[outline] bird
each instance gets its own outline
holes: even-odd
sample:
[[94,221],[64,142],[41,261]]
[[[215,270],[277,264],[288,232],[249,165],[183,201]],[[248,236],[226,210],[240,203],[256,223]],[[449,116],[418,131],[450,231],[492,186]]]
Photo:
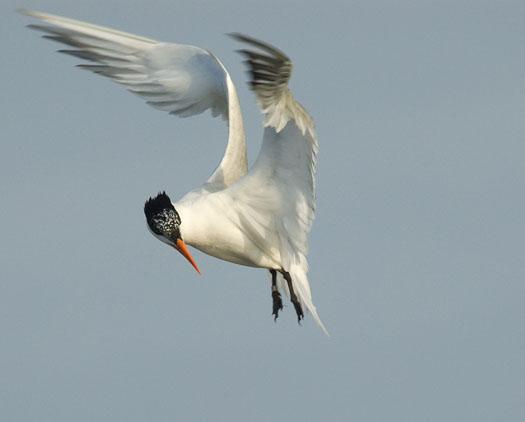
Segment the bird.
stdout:
[[147,228],[156,238],[180,252],[199,274],[199,268],[187,246],[193,247],[211,256],[236,264],[269,270],[273,317],[275,321],[284,307],[281,293],[285,294],[293,305],[299,325],[304,318],[305,307],[323,332],[329,335],[314,306],[308,276],[308,237],[315,215],[315,193],[318,141],[313,119],[290,91],[289,82],[292,72],[292,61],[283,51],[267,43],[240,33],[227,34],[243,46],[238,52],[243,57],[249,76],[249,86],[254,93],[263,118],[263,138],[258,156],[249,169],[242,113],[236,88],[223,63],[212,52],[197,46],[160,41],[81,21],[22,8],[20,13],[40,21],[27,26],[43,33],[42,37],[66,45],[59,52],[84,60],[78,67],[106,77],[146,100],[148,105],[176,116],[185,117],[196,115],[209,110],[214,117],[219,116],[227,122],[228,137],[224,155],[216,168],[205,182],[174,202],[164,190],[146,200],[144,207]]

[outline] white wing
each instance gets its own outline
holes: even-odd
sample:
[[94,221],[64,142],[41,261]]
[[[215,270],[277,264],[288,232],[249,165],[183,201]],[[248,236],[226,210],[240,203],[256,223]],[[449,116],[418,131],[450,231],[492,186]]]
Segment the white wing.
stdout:
[[[257,159],[247,176],[225,191],[238,198],[239,213],[243,216],[243,228],[255,243],[260,245],[261,252],[267,251],[276,239],[283,268],[291,274],[294,288],[300,299],[324,331],[328,334],[318,315],[312,300],[307,274],[308,235],[315,214],[315,187],[316,157],[318,146],[313,121],[306,111],[293,97],[288,87],[292,66],[290,59],[280,50],[252,38],[238,34],[231,35],[238,40],[247,43],[259,51],[239,50],[247,59],[251,79],[250,84],[256,95],[261,109],[265,116],[265,128],[262,146]],[[281,288],[287,292],[287,285],[280,276],[278,280]]]
[[199,114],[209,109],[214,116],[220,115],[229,122],[229,139],[224,157],[206,185],[207,190],[219,190],[231,184],[247,173],[247,162],[244,131],[237,93],[228,73],[220,61],[210,52],[194,46],[159,42],[154,40],[91,24],[35,11],[21,10],[21,13],[44,21],[46,25],[29,25],[30,28],[45,32],[43,37],[66,44],[69,48],[58,51],[95,63],[77,65],[82,68],[104,76],[124,86],[131,92],[144,98],[148,104],[158,109],[183,117]]

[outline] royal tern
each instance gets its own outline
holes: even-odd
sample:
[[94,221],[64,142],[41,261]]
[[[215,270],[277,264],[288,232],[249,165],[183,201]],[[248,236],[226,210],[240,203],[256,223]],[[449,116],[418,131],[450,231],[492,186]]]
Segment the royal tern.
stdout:
[[299,322],[304,318],[303,305],[327,334],[312,301],[307,274],[308,235],[315,213],[315,179],[318,144],[313,122],[306,110],[296,101],[288,87],[292,66],[290,59],[280,50],[266,43],[241,34],[229,34],[250,48],[239,51],[245,58],[251,77],[250,84],[264,117],[264,135],[259,155],[248,172],[244,129],[240,106],[235,87],[223,64],[210,52],[195,46],[161,42],[88,23],[35,11],[20,10],[24,14],[43,22],[28,26],[44,33],[43,37],[65,44],[69,48],[59,51],[93,63],[77,66],[109,78],[147,100],[148,105],[182,117],[198,114],[210,109],[214,117],[219,115],[228,122],[229,135],[225,153],[217,168],[205,183],[173,203],[164,191],[146,201],[144,208],[148,228],[155,237],[175,248],[200,272],[186,245],[192,246],[211,256],[238,264],[268,269],[271,275],[272,314],[276,320],[283,307],[280,292],[284,291],[293,303]]

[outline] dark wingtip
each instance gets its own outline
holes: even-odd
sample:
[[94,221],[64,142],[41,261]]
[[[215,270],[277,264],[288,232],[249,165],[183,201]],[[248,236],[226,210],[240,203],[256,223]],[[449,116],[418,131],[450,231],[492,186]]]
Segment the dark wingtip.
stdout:
[[281,50],[276,47],[256,38],[237,32],[227,33],[228,37],[229,36],[237,41],[245,43],[251,46],[259,49],[282,60],[289,60],[289,57]]
[[20,14],[23,15],[27,16],[31,16],[32,12],[32,11],[26,8],[20,7],[15,9],[15,12]]
[[226,35],[234,39],[241,41],[244,35],[238,32],[230,32],[225,34]]

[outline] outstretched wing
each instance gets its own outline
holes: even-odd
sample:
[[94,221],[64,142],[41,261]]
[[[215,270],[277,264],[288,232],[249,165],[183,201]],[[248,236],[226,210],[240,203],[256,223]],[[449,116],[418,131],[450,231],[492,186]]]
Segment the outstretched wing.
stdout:
[[[239,195],[239,200],[249,204],[243,215],[247,231],[263,246],[266,238],[260,234],[275,233],[275,237],[279,239],[279,252],[284,269],[290,273],[295,287],[301,300],[322,328],[326,332],[313,304],[307,276],[308,266],[306,257],[308,252],[308,236],[315,213],[315,187],[316,157],[318,146],[313,121],[306,111],[294,98],[288,86],[292,68],[291,60],[280,50],[263,42],[241,34],[230,34],[236,39],[247,44],[254,49],[239,50],[245,58],[251,76],[250,85],[255,93],[260,107],[265,116],[265,128],[262,146],[256,161],[247,176],[229,189],[233,195]],[[286,284],[280,279],[281,286],[287,291]]]
[[244,175],[247,170],[247,165],[242,118],[235,88],[225,68],[213,54],[196,46],[160,42],[151,39],[71,19],[35,11],[21,10],[21,13],[45,22],[28,26],[33,29],[44,32],[43,37],[65,44],[68,48],[58,51],[92,63],[77,66],[104,76],[122,85],[132,92],[145,99],[148,104],[158,109],[183,117],[194,115],[209,109],[214,116],[219,116],[229,120],[230,131],[228,148],[235,150],[228,162],[223,160],[208,182],[226,186]]

